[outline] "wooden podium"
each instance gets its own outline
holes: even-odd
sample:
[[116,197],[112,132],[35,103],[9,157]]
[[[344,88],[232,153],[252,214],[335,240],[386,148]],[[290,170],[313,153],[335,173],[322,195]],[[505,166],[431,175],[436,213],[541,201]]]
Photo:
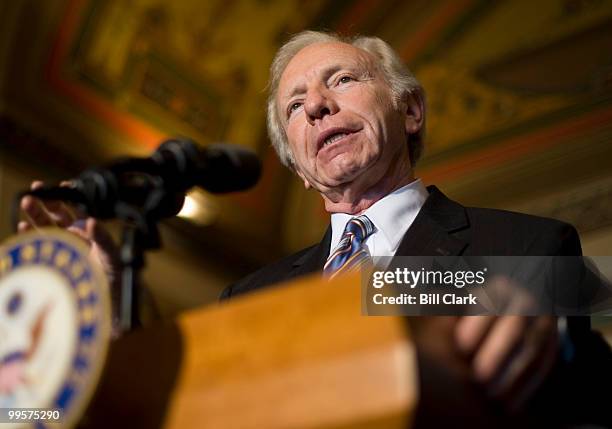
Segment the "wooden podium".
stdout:
[[194,428],[316,428],[367,427],[406,428],[413,414],[418,394],[416,355],[406,324],[399,318],[362,316],[359,275],[328,283],[317,277],[181,315],[175,324],[148,328],[124,336],[112,345],[107,365],[98,391],[82,425],[86,427],[108,427],[109,423],[126,427]]
[[[319,275],[191,312],[170,323],[161,323],[122,336],[107,348],[110,329],[108,287],[100,270],[87,264],[89,248],[67,232],[48,229],[7,241],[0,250],[0,332],[1,400],[18,409],[50,406],[64,412],[60,426],[88,428],[304,428],[510,427],[545,426],[559,409],[559,400],[570,391],[562,384],[590,371],[580,368],[576,375],[561,365],[525,412],[534,415],[510,416],[501,409],[502,401],[486,400],[483,387],[473,384],[468,358],[456,350],[453,336],[456,317],[417,317],[363,316],[360,274],[325,282]],[[595,367],[605,368],[607,348],[593,351]],[[589,416],[591,409],[603,413],[605,406],[580,404]],[[572,418],[572,403],[562,418]],[[570,399],[581,396],[582,387]]]
[[406,318],[361,316],[360,276],[356,275],[326,282],[318,276],[184,314],[175,323],[146,328],[126,335],[113,343],[99,387],[80,427],[182,428],[408,428],[414,424],[417,408],[427,422],[462,422],[484,427],[492,421],[468,381],[467,368],[460,360],[449,358],[454,352],[443,337],[450,334],[451,318],[414,319],[408,324]]

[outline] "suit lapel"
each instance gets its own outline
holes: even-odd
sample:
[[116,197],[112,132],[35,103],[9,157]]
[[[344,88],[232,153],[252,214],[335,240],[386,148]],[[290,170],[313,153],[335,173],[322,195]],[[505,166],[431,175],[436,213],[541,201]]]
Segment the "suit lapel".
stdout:
[[402,240],[396,253],[397,256],[448,256],[462,254],[468,243],[452,234],[466,229],[469,225],[464,207],[446,197],[434,186],[429,186],[428,190],[430,194],[428,198]]
[[[400,243],[396,256],[433,256],[440,255],[445,256],[460,255],[467,246],[466,242],[454,236],[452,233],[467,229],[469,225],[464,207],[446,197],[434,185],[427,188],[430,194],[413,223]],[[291,278],[315,272],[321,272],[328,256],[331,240],[331,224],[320,243],[312,247],[293,263],[293,269],[288,277]]]
[[331,243],[332,230],[330,225],[327,229],[325,234],[320,243],[312,247],[293,263],[293,269],[291,273],[291,277],[296,277],[298,276],[316,272],[322,272],[324,266],[328,256]]

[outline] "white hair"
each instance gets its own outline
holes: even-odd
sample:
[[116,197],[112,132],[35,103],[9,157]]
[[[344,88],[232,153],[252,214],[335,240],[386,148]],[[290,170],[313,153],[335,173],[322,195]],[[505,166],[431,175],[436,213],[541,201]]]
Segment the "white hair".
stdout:
[[[358,36],[350,38],[345,38],[333,33],[313,31],[304,31],[295,35],[279,49],[270,67],[270,74],[268,86],[269,90],[267,105],[267,121],[268,133],[272,144],[282,164],[292,169],[294,165],[294,159],[281,121],[276,99],[281,75],[293,57],[302,49],[312,44],[337,42],[350,44],[369,53],[379,60],[378,64],[381,69],[394,97],[394,102],[396,107],[410,94],[420,98],[424,104],[425,96],[423,88],[390,45],[378,37],[372,37]],[[419,131],[407,137],[410,159],[413,165],[420,157],[422,153],[425,128],[423,120],[423,125]]]

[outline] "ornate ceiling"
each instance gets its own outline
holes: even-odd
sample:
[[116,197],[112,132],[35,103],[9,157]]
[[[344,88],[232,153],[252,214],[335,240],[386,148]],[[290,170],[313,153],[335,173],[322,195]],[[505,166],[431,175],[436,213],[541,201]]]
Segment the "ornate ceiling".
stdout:
[[4,148],[28,156],[35,154],[43,165],[53,165],[59,175],[121,155],[149,153],[165,136],[186,135],[205,145],[219,140],[251,147],[264,158],[265,172],[262,182],[250,193],[213,199],[203,196],[213,209],[213,226],[199,227],[177,220],[174,227],[214,243],[233,239],[226,252],[244,254],[259,263],[318,240],[328,221],[317,195],[306,192],[276,161],[265,134],[265,90],[268,66],[277,47],[291,33],[308,28],[377,35],[392,43],[425,86],[428,96],[427,153],[417,173],[428,182],[437,184],[467,203],[510,207],[578,182],[600,179],[611,174],[612,99],[612,2],[603,0],[480,1],[474,0],[370,0],[311,1],[281,0],[168,1],[154,0],[25,0],[0,4],[1,141]]

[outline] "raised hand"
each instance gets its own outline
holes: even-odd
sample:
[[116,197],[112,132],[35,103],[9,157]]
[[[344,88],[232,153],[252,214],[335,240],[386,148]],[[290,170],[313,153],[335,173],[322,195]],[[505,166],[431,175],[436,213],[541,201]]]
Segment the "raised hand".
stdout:
[[[66,229],[90,244],[90,256],[93,262],[98,264],[106,274],[111,286],[119,281],[120,263],[118,249],[109,232],[94,218],[87,218],[62,201],[42,201],[31,196],[25,196],[19,204],[25,219],[19,222],[18,229],[19,233],[38,228],[49,226],[55,226]],[[42,181],[34,181],[31,185],[31,189],[36,189],[44,186]],[[60,186],[67,186],[70,182],[62,182]]]

